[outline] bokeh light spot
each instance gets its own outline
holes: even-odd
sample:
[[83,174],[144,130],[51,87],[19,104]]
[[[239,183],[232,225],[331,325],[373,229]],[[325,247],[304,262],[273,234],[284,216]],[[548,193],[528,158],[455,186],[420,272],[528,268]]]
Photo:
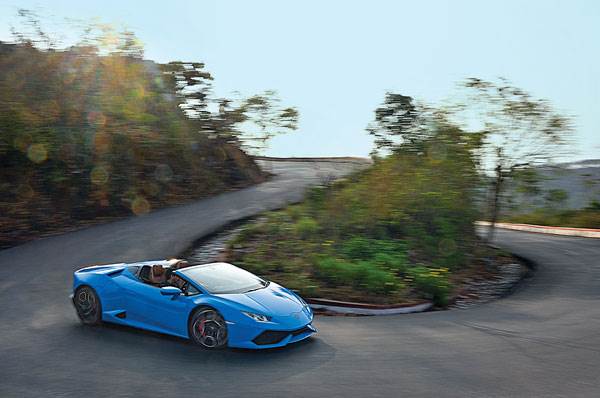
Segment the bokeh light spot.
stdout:
[[109,174],[105,167],[100,165],[95,167],[94,167],[90,174],[90,178],[92,183],[98,185],[102,185],[107,183],[108,182]]
[[35,163],[41,163],[47,160],[47,150],[44,144],[33,144],[28,147],[27,151],[27,155],[30,160]]
[[132,212],[136,215],[141,215],[145,214],[149,212],[151,208],[150,204],[145,198],[141,196],[137,196],[133,201],[131,206]]

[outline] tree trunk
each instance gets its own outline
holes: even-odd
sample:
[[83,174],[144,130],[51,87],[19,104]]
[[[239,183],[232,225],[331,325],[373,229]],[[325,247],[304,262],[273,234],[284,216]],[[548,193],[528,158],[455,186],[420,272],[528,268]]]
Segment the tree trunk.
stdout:
[[493,241],[495,230],[495,226],[497,222],[500,209],[500,196],[502,188],[503,178],[503,172],[502,168],[499,164],[496,168],[496,177],[494,185],[494,192],[492,200],[491,209],[491,224],[490,224],[487,236],[487,242],[490,243]]

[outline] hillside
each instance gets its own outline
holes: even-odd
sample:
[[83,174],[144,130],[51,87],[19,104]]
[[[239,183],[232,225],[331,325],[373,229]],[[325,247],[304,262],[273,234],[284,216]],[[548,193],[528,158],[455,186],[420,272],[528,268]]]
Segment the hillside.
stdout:
[[[531,189],[525,192],[517,187],[516,191],[510,192],[507,196],[507,200],[512,206],[512,211],[521,212],[548,206],[560,207],[562,209],[580,209],[589,206],[592,201],[600,201],[600,158],[581,161],[558,164],[551,167],[540,167],[535,170],[537,175],[533,190]],[[552,192],[564,192],[557,197],[554,204],[550,196]]]
[[182,63],[161,65],[143,59],[124,44],[122,51],[100,55],[95,47],[73,47],[63,50],[38,50],[30,41],[17,44],[0,43],[0,247],[13,245],[38,236],[110,218],[144,214],[156,208],[179,203],[261,181],[264,177],[256,164],[240,148],[234,137],[220,136],[218,122],[209,117],[190,119],[180,108],[186,100],[179,77],[188,66]]

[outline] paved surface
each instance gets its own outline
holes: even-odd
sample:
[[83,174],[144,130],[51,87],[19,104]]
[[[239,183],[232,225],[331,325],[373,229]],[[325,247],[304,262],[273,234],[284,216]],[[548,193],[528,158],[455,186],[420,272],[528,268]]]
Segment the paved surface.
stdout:
[[540,263],[535,276],[507,298],[471,309],[385,317],[344,318],[340,317],[318,317],[315,322],[321,332],[314,338],[281,350],[205,352],[180,339],[114,326],[82,327],[67,299],[72,271],[85,264],[162,257],[177,253],[201,234],[210,232],[225,222],[299,198],[305,185],[316,182],[330,172],[344,174],[351,165],[280,163],[273,166],[280,176],[266,184],[188,205],[38,241],[0,252],[0,397],[117,397],[121,396],[216,397],[308,397],[390,397],[433,396],[466,397],[498,396],[539,397],[598,397],[600,390],[600,243],[594,239],[549,236],[510,231],[498,231],[496,243]]

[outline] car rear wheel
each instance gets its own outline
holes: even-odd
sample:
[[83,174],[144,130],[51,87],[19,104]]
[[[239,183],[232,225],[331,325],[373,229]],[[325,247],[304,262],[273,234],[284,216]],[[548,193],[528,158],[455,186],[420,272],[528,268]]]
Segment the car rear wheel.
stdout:
[[102,316],[101,303],[94,289],[88,286],[82,286],[77,289],[74,294],[73,301],[79,318],[83,324],[90,325],[96,325],[101,323]]
[[216,349],[224,347],[227,342],[227,326],[225,321],[221,315],[215,310],[211,308],[205,307],[196,311],[190,320],[189,329],[189,334],[192,341],[197,344],[206,349]]

